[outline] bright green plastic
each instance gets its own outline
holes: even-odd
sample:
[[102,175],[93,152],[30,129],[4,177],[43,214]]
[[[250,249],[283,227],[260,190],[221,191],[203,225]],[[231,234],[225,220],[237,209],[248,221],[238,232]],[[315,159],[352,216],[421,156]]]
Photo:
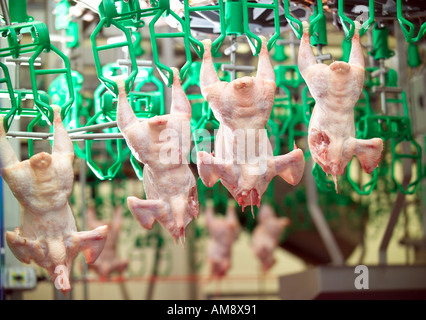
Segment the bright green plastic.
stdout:
[[72,40],[67,42],[66,46],[69,48],[74,48],[79,46],[79,31],[78,24],[70,19],[69,14],[70,3],[66,0],[62,0],[56,4],[55,9],[55,27],[57,30],[66,29],[66,35],[68,38],[72,38]]
[[[212,43],[211,51],[213,56],[217,54],[219,49],[227,34],[228,27],[227,18],[225,15],[223,0],[218,0],[217,5],[197,6],[190,7],[188,0],[184,0],[185,20],[186,25],[186,29],[189,33],[189,37],[191,45],[197,53],[198,57],[202,59],[204,48],[201,42],[194,38],[190,33],[190,13],[193,12],[218,11],[220,23],[220,34]],[[235,3],[232,1],[226,1],[226,7],[231,3]],[[238,16],[235,16],[234,19],[238,21]],[[242,21],[241,24],[242,27]]]
[[410,43],[409,42],[407,51],[408,57],[407,61],[409,66],[412,68],[415,68],[421,65],[422,63],[420,56],[418,44],[412,43]]
[[141,16],[141,10],[139,5],[139,1],[135,0],[122,1],[120,0],[102,0],[99,6],[99,14],[101,19],[105,19],[106,27],[108,27],[114,22],[112,21],[118,22],[124,26],[129,26],[136,28],[143,27],[144,22],[140,20]]
[[[103,180],[110,180],[114,178],[118,173],[124,161],[128,154],[124,153],[125,142],[123,147],[123,139],[110,140],[105,141],[107,153],[111,156],[112,160],[112,164],[105,161],[99,165],[96,162],[92,153],[92,148],[93,140],[85,140],[85,151],[86,161],[88,166],[98,179]],[[98,118],[102,118],[103,116],[102,112],[97,112],[87,123],[87,125],[91,125],[98,122]],[[118,128],[111,128],[109,129],[104,129],[109,133],[119,133]],[[114,140],[115,146],[113,143]]]
[[[417,190],[419,183],[423,177],[422,172],[422,150],[420,146],[413,137],[405,141],[409,141],[412,147],[416,151],[408,154],[400,153],[396,152],[397,145],[405,140],[403,136],[398,138],[391,139],[392,165],[392,179],[396,185],[399,191],[404,194],[414,194]],[[416,175],[415,179],[406,186],[403,186],[402,183],[397,180],[395,172],[397,162],[402,161],[404,159],[411,159],[416,162]]]
[[252,48],[254,48],[254,55],[257,56],[260,52],[262,44],[259,37],[252,32],[249,27],[248,8],[260,8],[269,9],[273,10],[274,16],[274,22],[275,32],[269,40],[267,46],[269,52],[272,49],[278,39],[280,35],[280,27],[279,12],[280,14],[279,1],[277,0],[273,0],[273,3],[250,2],[247,0],[242,0],[242,5],[244,21],[243,20],[244,28],[244,32]]
[[3,121],[3,125],[5,129],[6,133],[8,131],[11,123],[18,109],[12,84],[10,79],[10,75],[7,66],[1,62],[0,63],[0,67],[3,73],[3,77],[1,78],[0,79],[0,84],[4,83],[6,85],[11,105],[11,108],[3,108],[3,104],[0,104],[0,114],[4,116]]
[[[181,17],[167,7],[160,10],[159,9],[156,13],[149,24],[149,26],[154,63],[167,86],[171,88],[173,81],[173,73],[170,67],[167,66],[159,61],[159,54],[157,44],[157,39],[162,38],[183,38],[185,51],[186,62],[180,70],[180,78],[184,80],[186,73],[192,62],[192,58],[190,50],[190,31],[187,24]],[[171,15],[181,26],[183,32],[163,33],[157,33],[156,22],[165,14]],[[201,44],[200,50],[203,50],[203,46]],[[200,44],[202,42],[196,41]]]
[[348,62],[349,61],[351,49],[352,45],[351,40],[344,38],[342,42],[342,52],[343,52],[342,56],[340,60],[346,62]]
[[[403,108],[403,114],[394,116],[384,115],[376,115],[371,111],[366,113],[356,124],[358,135],[364,139],[369,139],[379,137],[386,141],[391,140],[392,166],[392,179],[398,189],[405,194],[413,194],[417,189],[420,180],[422,176],[422,172],[421,159],[422,155],[421,148],[415,140],[412,133],[411,121],[409,116],[406,95],[404,91],[401,91],[400,98],[386,99],[387,103],[392,103],[401,104]],[[405,158],[413,159],[416,163],[416,179],[407,186],[405,188],[395,177],[395,164]],[[406,154],[401,154],[396,152],[397,145],[403,141],[410,142],[416,151],[416,153]],[[378,178],[373,175],[373,180]],[[366,189],[366,195],[370,189]]]
[[[43,100],[39,95],[39,91],[37,88],[37,76],[51,74],[65,74],[67,79],[69,98],[64,105],[59,105],[62,109],[61,113],[64,118],[74,101],[74,94],[72,86],[72,81],[69,60],[63,53],[50,43],[49,33],[46,25],[41,22],[28,22],[26,23],[19,23],[0,28],[0,33],[8,39],[8,46],[4,48],[0,48],[0,57],[6,57],[10,56],[18,59],[21,54],[33,53],[28,62],[35,106],[43,116],[51,122],[53,122],[53,111],[48,101]],[[63,62],[65,67],[57,69],[35,69],[34,65],[36,58],[43,52],[54,52]],[[18,35],[23,35],[30,34],[32,39],[31,43],[20,43]],[[10,93],[10,88],[8,88]]]
[[274,70],[276,78],[276,82],[277,86],[283,88],[288,86],[294,88],[298,88],[303,84],[305,83],[299,71],[298,66],[294,65],[275,65]]
[[426,22],[425,22],[421,25],[418,33],[417,36],[414,36],[415,27],[414,24],[405,18],[404,18],[402,10],[402,5],[401,0],[396,0],[397,10],[397,18],[401,27],[401,29],[407,42],[412,43],[417,42],[423,37],[426,32]]
[[[275,61],[279,62],[283,62],[287,60],[288,58],[288,57],[285,52],[285,47],[283,44],[279,44],[277,41],[274,48],[275,48],[274,53],[272,57]],[[283,39],[281,36],[279,39]]]
[[[35,52],[38,48],[42,48],[41,50],[49,51],[51,46],[50,41],[48,28],[44,23],[36,21],[36,22],[19,23],[6,26],[0,27],[0,33],[2,37],[7,38],[8,42],[8,46],[0,48],[0,57],[10,57],[17,58],[23,54]],[[19,40],[20,35],[24,36],[26,34],[30,34],[32,42],[28,43],[21,43]]]
[[314,46],[320,45],[324,46],[328,44],[327,40],[326,19],[323,10],[323,6],[322,1],[317,1],[312,14],[310,18],[310,23],[309,30],[311,37],[311,44]]
[[298,39],[300,40],[303,34],[303,29],[302,22],[296,18],[292,15],[291,14],[289,8],[289,4],[290,0],[283,0],[285,17],[288,22],[289,25],[292,29]]
[[226,31],[226,35],[230,36],[234,35],[235,36],[240,36],[244,34],[244,30],[242,6],[242,0],[232,0],[230,1],[226,1],[225,6],[225,11]]
[[133,41],[133,46],[136,58],[137,57],[139,57],[145,54],[146,53],[143,47],[142,46],[142,37],[141,32],[137,31],[133,31],[132,34],[132,35],[135,39],[134,43]]
[[27,15],[27,0],[9,0],[8,6],[10,18],[12,23],[20,23],[29,22],[33,20],[33,17]]
[[105,86],[114,96],[118,96],[118,89],[117,85],[113,79],[107,77],[103,72],[102,66],[100,61],[99,52],[102,51],[126,47],[128,48],[129,56],[131,63],[131,71],[128,75],[126,79],[124,79],[126,91],[129,92],[133,84],[137,74],[138,69],[135,52],[133,46],[131,34],[130,30],[118,22],[114,20],[110,21],[110,25],[114,26],[118,29],[125,35],[126,41],[98,46],[96,42],[97,37],[100,32],[104,26],[108,26],[108,21],[106,18],[102,18],[98,24],[90,37],[92,45],[92,49],[94,56],[94,62],[97,74],[99,79]]
[[64,63],[64,67],[57,69],[35,69],[35,66],[34,66],[36,58],[42,53],[43,49],[39,46],[29,60],[29,66],[30,76],[32,84],[32,89],[34,97],[34,101],[35,105],[43,115],[47,117],[52,124],[53,122],[53,111],[49,103],[46,102],[41,99],[38,93],[37,86],[37,76],[41,75],[62,74],[66,77],[66,81],[68,88],[68,98],[61,106],[61,114],[62,118],[65,118],[73,104],[75,99],[72,77],[71,73],[70,64],[67,56],[54,46],[52,44],[50,48],[53,53],[59,56]]
[[[355,26],[354,21],[353,21],[346,16],[344,12],[344,0],[338,0],[338,15],[342,25],[345,35],[346,39],[352,39],[353,36],[355,31]],[[369,0],[369,18],[365,21],[363,22],[361,26],[361,30],[359,32],[360,37],[364,35],[365,33],[373,23],[374,21],[374,0]]]
[[380,28],[377,22],[372,29],[373,43],[373,49],[369,54],[373,56],[375,60],[386,59],[390,58],[391,57],[395,55],[394,51],[390,50],[388,44],[389,33],[388,28],[386,25]]

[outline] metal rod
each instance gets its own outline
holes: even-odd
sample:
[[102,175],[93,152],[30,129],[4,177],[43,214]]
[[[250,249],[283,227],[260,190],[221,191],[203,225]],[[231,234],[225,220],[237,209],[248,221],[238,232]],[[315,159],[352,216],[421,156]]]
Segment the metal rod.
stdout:
[[67,131],[68,133],[68,134],[76,132],[80,132],[85,131],[85,132],[90,131],[94,131],[98,129],[103,129],[108,128],[117,127],[117,122],[115,121],[114,121],[106,123],[93,125],[86,126],[73,129]]
[[222,70],[225,71],[239,71],[248,72],[256,70],[254,66],[239,66],[231,64],[232,65],[227,64],[223,64],[222,66]]
[[[236,51],[231,49],[230,56],[231,65],[236,65]],[[236,78],[236,71],[235,69],[231,71],[231,81],[235,80]],[[234,35],[232,35],[231,40],[231,47],[236,41],[236,36]]]
[[[115,139],[125,139],[121,133],[94,133],[92,134],[78,134],[70,135],[71,140],[94,140]],[[26,132],[14,131],[9,131],[6,136],[25,139],[36,139],[53,140],[53,133]]]
[[[386,70],[385,69],[384,63],[384,59],[380,59],[379,63],[380,65],[379,69],[383,72],[380,72],[380,82],[382,87],[386,87],[386,73],[382,71]],[[382,113],[385,115],[387,115],[386,93],[385,90],[384,92],[383,90],[380,94],[381,104]]]
[[[87,162],[82,159],[80,159],[80,167],[79,178],[81,190],[81,208],[82,226],[82,230],[87,230],[87,226],[86,207],[86,197],[85,193],[86,179],[86,163]],[[88,266],[84,258],[83,259],[83,296],[84,300],[88,300],[88,283],[87,279],[88,273]]]
[[307,163],[305,175],[307,192],[308,206],[311,217],[315,225],[326,248],[331,259],[332,265],[344,265],[344,258],[338,245],[330,229],[318,204],[318,197],[316,184],[313,177],[311,173],[313,163],[311,158]]
[[[153,63],[152,60],[137,60],[136,62],[137,66],[150,67],[154,64]],[[117,62],[118,65],[128,66],[132,66],[130,59],[118,59]]]
[[7,0],[0,0],[0,3],[3,14],[4,22],[5,20],[6,25],[11,25],[11,21],[8,8],[6,1]]
[[[379,264],[383,265],[387,264],[387,249],[389,245],[394,229],[401,211],[404,205],[405,201],[405,195],[400,191],[398,191],[396,200],[395,201],[388,222],[379,250]],[[409,183],[411,179],[411,159],[403,159],[403,178],[402,185],[404,189],[406,188]],[[409,142],[402,143],[403,153],[406,154],[410,153],[411,146]]]

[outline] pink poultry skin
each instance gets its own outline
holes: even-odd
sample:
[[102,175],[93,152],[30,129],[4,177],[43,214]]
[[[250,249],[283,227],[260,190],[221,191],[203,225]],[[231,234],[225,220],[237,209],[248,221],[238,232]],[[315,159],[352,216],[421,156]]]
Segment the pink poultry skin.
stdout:
[[261,262],[262,270],[266,273],[275,263],[275,259],[273,254],[286,227],[291,224],[289,218],[281,217],[277,217],[273,208],[268,204],[262,204],[259,213],[259,223],[253,231],[253,250],[255,254]]
[[[94,264],[89,265],[89,268],[93,270],[102,278],[108,278],[111,274],[115,272],[121,275],[126,269],[128,265],[128,260],[122,260],[117,258],[117,247],[122,224],[122,208],[118,206],[114,209],[114,213],[113,217],[109,223],[107,223],[109,229],[109,233],[102,252]],[[100,226],[105,225],[104,221],[98,220],[96,217],[95,207],[90,206],[87,211],[89,228],[96,228]]]
[[107,237],[108,226],[101,226],[91,231],[77,232],[76,224],[68,200],[72,192],[74,174],[73,169],[74,150],[73,145],[62,123],[59,106],[52,106],[54,110],[54,140],[52,154],[41,152],[24,161],[19,162],[6,137],[6,133],[3,126],[3,118],[0,117],[0,161],[1,175],[12,191],[21,206],[21,228],[17,227],[14,232],[6,231],[6,240],[11,250],[18,260],[24,263],[30,263],[32,259],[37,264],[47,270],[56,288],[65,293],[71,289],[70,280],[70,273],[73,261],[79,252],[82,252],[88,264],[94,263],[101,252]]
[[355,138],[354,107],[362,91],[364,82],[364,59],[359,38],[359,22],[355,22],[356,27],[352,42],[352,47],[349,62],[336,61],[329,65],[317,63],[311,49],[308,23],[303,21],[303,33],[299,50],[298,61],[299,69],[316,103],[311,118],[308,131],[308,143],[314,161],[321,166],[324,172],[333,175],[337,192],[337,175],[342,175],[347,165],[355,154],[358,158],[365,173],[370,173],[378,166],[383,148],[383,141],[379,138],[364,140]]
[[197,163],[199,175],[206,186],[212,187],[219,179],[243,209],[247,206],[260,205],[261,198],[271,180],[277,175],[281,176],[284,180],[293,185],[298,184],[303,176],[304,168],[304,158],[302,150],[297,149],[287,154],[274,157],[271,144],[267,136],[265,126],[269,118],[273,106],[276,87],[274,71],[270,62],[265,38],[262,37],[262,46],[258,62],[258,69],[256,77],[242,77],[231,82],[221,81],[215,71],[211,54],[211,40],[203,40],[205,50],[201,68],[200,81],[201,93],[208,103],[220,125],[215,140],[215,155],[200,150],[197,156]]
[[211,269],[211,275],[215,277],[223,277],[231,267],[231,251],[232,245],[237,239],[239,234],[240,228],[236,213],[235,206],[229,203],[226,214],[226,217],[215,217],[213,205],[207,205],[206,212],[206,226],[209,234],[208,251],[208,259]]
[[[158,221],[171,235],[176,243],[178,238],[185,239],[185,229],[192,219],[197,217],[199,212],[198,195],[195,177],[188,165],[187,157],[189,153],[191,141],[190,122],[192,110],[190,103],[181,86],[178,69],[173,68],[172,102],[170,114],[154,117],[140,122],[128,102],[123,80],[117,79],[119,90],[119,98],[117,110],[117,120],[118,126],[134,156],[140,162],[144,164],[143,173],[143,182],[147,200],[142,200],[135,197],[128,197],[127,202],[130,210],[142,227],[146,229],[152,229],[154,222]],[[163,151],[170,149],[170,153]]]

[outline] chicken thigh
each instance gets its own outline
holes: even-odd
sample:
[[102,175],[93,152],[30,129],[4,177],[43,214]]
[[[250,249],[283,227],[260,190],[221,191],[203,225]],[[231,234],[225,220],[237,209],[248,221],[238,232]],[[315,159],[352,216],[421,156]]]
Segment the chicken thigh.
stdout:
[[215,217],[213,205],[207,205],[206,212],[206,226],[209,234],[208,251],[208,261],[211,267],[211,275],[217,277],[223,277],[231,267],[231,251],[232,245],[238,237],[240,229],[235,208],[235,204],[230,202],[227,209],[226,217],[219,218]]
[[275,214],[274,209],[268,204],[262,204],[262,205],[259,211],[259,223],[255,228],[253,232],[253,249],[255,254],[259,259],[261,263],[263,272],[267,272],[275,263],[275,259],[273,253],[278,244],[281,237],[286,227],[290,225],[290,219],[284,217],[278,218]]
[[54,113],[54,138],[52,154],[41,152],[22,162],[18,160],[6,137],[6,133],[3,126],[3,118],[0,118],[0,162],[1,174],[21,206],[21,228],[17,227],[14,232],[6,231],[6,240],[12,252],[21,262],[28,263],[32,260],[41,267],[47,270],[56,288],[65,293],[71,289],[70,280],[70,273],[73,260],[81,250],[88,264],[94,263],[102,250],[107,236],[108,226],[100,226],[91,231],[77,232],[76,223],[69,204],[68,199],[72,191],[74,174],[73,169],[74,150],[73,145],[62,123],[59,107],[53,105]]
[[154,117],[140,122],[128,102],[123,79],[117,79],[119,90],[119,98],[117,110],[117,120],[118,126],[134,156],[140,162],[144,164],[143,173],[143,182],[147,200],[142,200],[135,197],[128,197],[127,202],[130,210],[142,227],[146,229],[152,229],[154,222],[158,221],[164,228],[168,230],[176,243],[178,238],[185,239],[185,228],[199,212],[198,196],[195,178],[188,164],[188,155],[190,150],[191,140],[190,121],[192,112],[190,103],[181,86],[178,69],[173,68],[172,102],[170,114]]
[[274,101],[276,87],[274,71],[270,62],[265,38],[262,36],[262,48],[259,55],[257,77],[244,77],[228,82],[220,80],[215,70],[211,54],[211,40],[203,40],[205,49],[200,74],[200,82],[201,92],[220,124],[215,140],[214,155],[201,150],[197,155],[197,164],[199,175],[205,185],[211,188],[219,179],[243,209],[247,206],[260,205],[261,198],[271,180],[277,175],[281,176],[284,180],[293,185],[297,185],[303,176],[304,166],[304,158],[302,150],[296,149],[287,154],[274,157],[271,145],[265,127],[270,115]]
[[310,120],[308,132],[308,143],[313,160],[321,166],[324,172],[333,176],[337,192],[337,175],[342,175],[347,165],[355,154],[358,158],[365,172],[370,173],[378,166],[383,148],[383,141],[379,138],[364,140],[355,138],[354,107],[362,91],[364,82],[364,59],[359,37],[360,24],[356,21],[349,62],[336,61],[329,65],[317,63],[311,49],[308,22],[303,21],[303,33],[299,50],[298,61],[299,69],[316,103]]
[[[89,265],[89,268],[94,270],[101,278],[108,278],[111,274],[115,272],[121,275],[124,272],[128,265],[128,260],[122,260],[117,258],[117,247],[122,224],[122,210],[120,206],[117,206],[114,211],[114,215],[111,221],[107,224],[109,229],[109,233],[102,252],[94,264]],[[94,206],[90,206],[88,209],[88,224],[89,228],[95,228],[105,224],[103,221],[97,219]]]

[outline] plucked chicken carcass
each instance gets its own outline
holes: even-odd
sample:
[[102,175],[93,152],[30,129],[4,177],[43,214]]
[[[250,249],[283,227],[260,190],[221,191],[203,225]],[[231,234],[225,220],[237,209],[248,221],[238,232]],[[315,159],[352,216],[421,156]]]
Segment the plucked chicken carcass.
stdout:
[[190,120],[192,111],[190,103],[181,86],[179,72],[176,68],[173,68],[172,102],[170,114],[154,117],[144,121],[139,121],[128,102],[123,79],[117,79],[119,90],[119,98],[117,110],[117,120],[118,126],[134,156],[140,162],[144,164],[143,173],[143,182],[147,200],[142,200],[135,197],[128,197],[127,202],[131,212],[144,229],[151,229],[156,220],[169,231],[176,243],[178,238],[185,240],[185,229],[192,219],[197,217],[199,212],[198,196],[195,177],[188,165],[187,157],[189,153],[191,141]]
[[269,118],[273,106],[276,87],[274,71],[270,62],[265,38],[262,36],[262,47],[259,55],[257,77],[242,77],[231,82],[221,81],[216,73],[211,54],[211,40],[203,40],[205,49],[200,74],[200,82],[201,92],[220,124],[215,140],[214,155],[201,150],[197,156],[197,163],[199,175],[206,186],[211,187],[219,180],[228,190],[243,209],[247,206],[260,205],[261,198],[271,180],[277,175],[281,176],[284,180],[293,185],[298,184],[304,173],[304,158],[302,150],[296,149],[287,154],[274,157],[271,144],[267,136],[265,126]]
[[379,138],[364,140],[355,138],[354,107],[362,91],[364,80],[364,59],[359,37],[360,24],[356,21],[349,62],[336,61],[329,65],[317,63],[311,49],[308,22],[303,21],[303,33],[299,50],[298,63],[300,72],[316,102],[311,118],[308,131],[308,144],[314,161],[321,166],[324,172],[333,176],[337,192],[337,175],[342,175],[347,165],[355,154],[358,158],[365,173],[371,173],[377,166],[380,161],[383,148],[383,141]]
[[[95,262],[88,267],[94,270],[101,278],[108,278],[111,274],[115,272],[121,275],[126,269],[128,265],[128,261],[117,258],[117,246],[122,224],[122,210],[120,206],[117,206],[114,210],[114,215],[111,221],[107,223],[109,230],[107,239],[105,243],[103,251]],[[88,224],[89,228],[95,228],[106,224],[102,221],[97,219],[94,206],[90,206],[88,209]]]
[[262,204],[259,211],[259,222],[253,232],[253,250],[255,254],[259,259],[261,263],[263,272],[267,272],[275,263],[275,259],[273,254],[276,247],[278,246],[280,238],[284,232],[285,228],[291,224],[290,219],[285,217],[277,217],[273,208],[268,204]]
[[237,240],[240,229],[239,223],[237,217],[234,203],[229,202],[226,213],[226,217],[220,217],[222,218],[215,217],[213,204],[207,204],[206,211],[206,226],[209,234],[208,251],[208,261],[211,267],[211,275],[217,277],[223,277],[231,267],[231,252],[232,244]]
[[54,113],[54,138],[52,154],[41,152],[22,162],[18,160],[6,137],[6,133],[3,126],[3,118],[0,118],[0,162],[1,174],[21,206],[21,228],[17,227],[14,232],[6,231],[6,240],[12,252],[21,262],[28,263],[32,260],[37,264],[47,270],[56,288],[65,293],[71,289],[69,278],[73,260],[81,250],[88,264],[94,263],[103,249],[108,230],[108,226],[100,226],[90,231],[77,232],[76,224],[68,200],[72,191],[74,174],[73,169],[74,150],[73,145],[62,123],[59,107],[53,105]]

